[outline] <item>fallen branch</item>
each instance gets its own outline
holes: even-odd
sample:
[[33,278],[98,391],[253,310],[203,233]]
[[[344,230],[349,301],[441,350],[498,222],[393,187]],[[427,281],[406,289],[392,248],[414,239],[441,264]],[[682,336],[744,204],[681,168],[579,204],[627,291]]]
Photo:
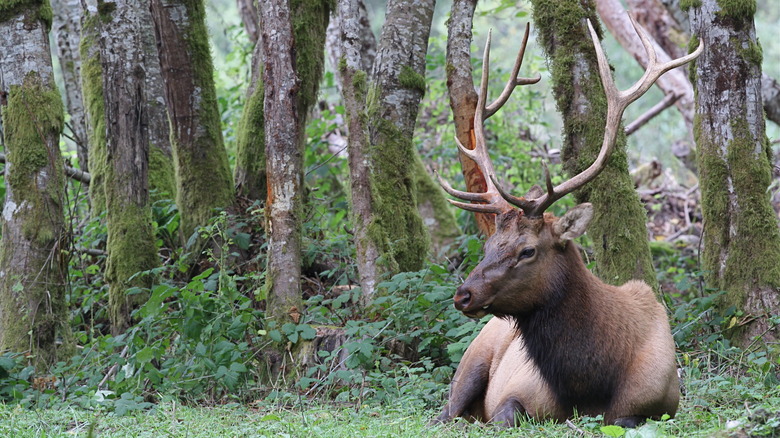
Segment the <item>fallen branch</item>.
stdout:
[[[64,170],[65,175],[70,178],[85,184],[89,184],[91,180],[91,176],[88,172],[65,165]],[[6,163],[6,158],[5,154],[0,153],[0,163]]]

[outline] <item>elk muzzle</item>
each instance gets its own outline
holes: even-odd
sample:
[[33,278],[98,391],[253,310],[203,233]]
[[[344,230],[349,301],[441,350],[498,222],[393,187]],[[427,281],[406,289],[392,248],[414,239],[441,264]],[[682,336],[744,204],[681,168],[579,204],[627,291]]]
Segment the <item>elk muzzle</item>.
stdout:
[[488,313],[487,310],[490,304],[482,305],[475,296],[471,288],[465,283],[457,288],[457,291],[453,299],[455,308],[469,317],[480,318]]

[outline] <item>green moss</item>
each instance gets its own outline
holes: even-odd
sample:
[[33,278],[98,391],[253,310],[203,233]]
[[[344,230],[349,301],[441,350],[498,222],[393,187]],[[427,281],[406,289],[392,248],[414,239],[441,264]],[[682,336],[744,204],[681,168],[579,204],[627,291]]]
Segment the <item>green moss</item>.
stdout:
[[[689,62],[688,69],[688,73],[689,79],[695,90],[696,84],[696,65],[697,60],[695,59]],[[688,43],[688,54],[693,53],[699,47],[700,41],[697,35],[692,35]]]
[[154,145],[150,145],[149,154],[149,186],[155,193],[152,200],[165,199],[174,199],[176,194],[176,188],[173,162],[172,157],[159,148]]
[[368,82],[367,73],[361,70],[354,72],[352,83],[355,89],[355,93],[361,97],[361,101],[364,100],[368,90]]
[[[590,19],[599,36],[601,32],[593,2],[574,0],[532,0],[534,20],[543,46],[547,53],[557,110],[562,114],[564,140],[563,151],[564,167],[570,176],[581,172],[592,164],[599,152],[603,139],[607,107],[605,94],[598,78],[598,68],[592,41],[585,25],[585,17]],[[621,125],[613,153],[601,175],[574,194],[578,202],[593,202],[594,216],[589,228],[589,234],[595,242],[596,273],[605,281],[614,284],[621,284],[632,278],[643,279],[655,288],[657,282],[646,238],[646,215],[635,191],[628,170],[625,136]]]
[[453,210],[447,200],[441,187],[431,178],[426,169],[419,154],[414,151],[414,165],[413,172],[414,184],[418,202],[418,208],[420,203],[430,203],[433,213],[434,224],[425,224],[431,238],[431,244],[436,250],[440,250],[454,242],[455,239],[462,234],[457,223]]
[[[63,210],[65,179],[58,141],[63,127],[64,111],[61,99],[53,80],[42,78],[37,72],[29,72],[21,84],[9,86],[6,105],[1,107],[5,150],[7,154],[6,181],[9,200],[15,204],[12,222],[21,226],[21,234],[8,232],[0,246],[0,269],[4,274],[0,282],[3,296],[11,298],[0,301],[0,351],[31,351],[29,358],[39,369],[44,369],[71,354],[72,344],[65,314],[62,258],[57,255],[58,245],[63,244]],[[8,223],[4,223],[2,231],[7,232]],[[25,257],[23,264],[19,263],[19,257]]]
[[755,144],[757,140],[752,135],[745,119],[737,119],[730,122],[734,138],[728,146],[727,158],[732,175],[734,190],[738,197],[740,212],[729,212],[736,229],[729,242],[729,258],[722,280],[723,289],[729,291],[728,297],[730,304],[742,306],[750,290],[757,285],[775,288],[780,287],[780,266],[777,262],[780,258],[780,234],[778,230],[777,221],[766,190],[772,179],[771,165],[766,155],[768,144],[764,142],[761,154],[755,154]]
[[329,22],[329,15],[333,2],[321,0],[290,0],[290,5],[295,47],[295,65],[296,71],[301,81],[301,89],[299,93],[299,107],[304,115],[316,103],[319,86],[322,77],[324,65],[324,50],[326,30]]
[[112,18],[112,15],[116,9],[116,3],[111,1],[107,2],[102,0],[97,0],[97,8],[98,14],[104,22],[110,22]]
[[169,2],[185,5],[188,26],[179,30],[183,33],[185,46],[188,53],[193,74],[194,87],[200,94],[198,101],[200,105],[196,110],[199,129],[193,141],[184,150],[178,139],[172,136],[172,147],[174,158],[177,187],[177,204],[181,213],[181,222],[180,229],[185,239],[189,237],[197,227],[206,225],[216,210],[229,206],[234,201],[234,185],[222,137],[221,121],[213,78],[214,72],[205,18],[205,8],[203,0],[176,0]]
[[414,271],[421,269],[429,247],[429,236],[416,207],[417,201],[413,175],[413,141],[389,121],[382,119],[375,119],[373,143],[369,150],[372,164],[371,185],[375,211],[375,222],[369,229],[369,235],[378,245],[385,258],[387,270]]
[[234,176],[239,195],[248,197],[257,200],[264,200],[267,192],[266,171],[265,137],[264,130],[265,123],[264,112],[264,87],[261,75],[258,79],[254,91],[249,97],[246,103],[238,126],[237,137],[236,166]]
[[26,17],[26,21],[32,21],[39,20],[43,21],[46,26],[47,32],[51,27],[53,14],[48,0],[2,0],[0,3],[0,22],[8,20],[26,11],[33,12]]
[[411,67],[407,65],[403,65],[401,68],[398,79],[401,86],[405,88],[418,91],[424,94],[426,90],[426,84],[424,76],[414,71]]
[[129,317],[133,308],[146,301],[147,293],[128,294],[128,289],[135,287],[142,288],[151,288],[153,278],[149,275],[135,275],[140,272],[149,270],[159,265],[159,260],[154,242],[150,210],[148,205],[136,205],[124,196],[108,193],[107,198],[108,205],[107,214],[108,231],[107,246],[106,280],[109,284],[109,310],[112,327],[112,333],[117,334],[122,332],[130,326]]
[[92,212],[99,213],[105,210],[105,195],[103,187],[105,175],[106,145],[106,131],[103,88],[103,73],[97,40],[99,33],[99,19],[97,15],[86,16],[82,29],[82,37],[80,43],[82,89],[88,124],[89,154],[89,170],[91,177],[89,192]]
[[747,42],[748,48],[742,48],[740,44],[735,42],[735,47],[737,47],[740,55],[746,62],[755,65],[753,66],[761,67],[763,60],[763,53],[762,48],[759,42],[751,40]]
[[[8,161],[13,164],[12,171],[7,174],[7,183],[13,191],[16,204],[28,203],[33,206],[26,209],[35,215],[45,215],[47,211],[45,204],[51,200],[62,202],[62,192],[65,180],[62,171],[62,159],[58,152],[52,157],[52,149],[59,146],[45,144],[45,140],[58,139],[64,124],[63,108],[61,98],[53,82],[45,83],[38,74],[33,72],[26,76],[22,85],[10,87],[7,106],[3,111],[3,125],[5,129],[5,139]],[[53,224],[46,217],[31,217],[24,221],[23,231],[25,238],[43,244],[52,240],[61,230],[51,228]],[[43,171],[48,173],[54,171],[45,184],[45,192],[41,192],[38,186],[39,173]]]
[[691,8],[697,8],[701,6],[702,4],[702,0],[680,0],[680,9],[686,12]]
[[717,16],[728,17],[738,21],[744,21],[751,20],[755,14],[757,5],[755,0],[717,0],[718,5],[720,6],[721,10],[717,12]]

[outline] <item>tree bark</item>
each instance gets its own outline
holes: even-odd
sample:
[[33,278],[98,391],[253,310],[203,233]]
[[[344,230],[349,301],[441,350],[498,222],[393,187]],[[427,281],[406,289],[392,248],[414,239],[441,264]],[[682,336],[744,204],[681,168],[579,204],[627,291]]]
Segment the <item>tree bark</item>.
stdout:
[[146,108],[148,123],[147,127],[149,146],[149,188],[153,190],[151,200],[164,199],[175,199],[177,194],[170,133],[170,124],[165,103],[165,87],[158,55],[152,16],[148,6],[139,8],[141,28],[140,32],[142,39],[144,55]]
[[88,171],[88,142],[85,115],[81,87],[81,59],[79,51],[82,9],[80,0],[51,0],[51,7],[53,12],[52,23],[52,31],[56,45],[56,53],[59,59],[60,67],[64,84],[66,108],[70,116],[69,126],[75,144],[79,165],[82,170]]
[[216,96],[203,0],[151,0],[151,8],[154,24],[160,64],[165,85],[165,101],[171,124],[171,141],[173,152],[177,190],[176,200],[181,216],[180,231],[187,240],[199,226],[205,226],[213,216],[215,209],[224,209],[234,202],[234,186],[222,137],[221,122]]
[[0,19],[0,112],[2,116],[2,142],[7,154],[5,169],[5,196],[2,219],[2,239],[0,243],[0,351],[25,352],[37,368],[44,369],[70,356],[73,344],[70,336],[65,299],[66,259],[61,255],[67,246],[63,212],[65,182],[59,140],[63,127],[63,108],[60,96],[54,83],[48,35],[49,23],[45,20],[48,3],[28,1],[18,3],[13,10],[5,11]]
[[342,30],[345,26],[350,28],[350,43],[357,52],[358,69],[369,73],[376,57],[376,38],[372,30],[364,0],[356,0],[350,9],[349,14],[342,17],[341,13],[333,13],[326,33],[326,52],[330,63],[334,68],[335,81],[341,95],[343,80],[339,77],[341,73],[340,63],[345,57],[342,46]]
[[105,166],[106,136],[102,64],[99,45],[100,31],[100,20],[97,10],[97,2],[89,2],[87,8],[90,12],[84,11],[80,45],[81,69],[81,82],[82,96],[85,109],[85,119],[87,128],[90,183],[89,195],[91,212],[94,217],[106,210],[104,185],[105,177]]
[[[547,54],[557,106],[564,123],[563,161],[569,175],[578,174],[594,161],[602,143],[606,117],[606,100],[599,76],[595,52],[585,25],[585,18],[590,18],[599,33],[593,1],[567,1],[532,0],[534,18],[542,44]],[[597,275],[610,284],[622,284],[633,278],[644,280],[656,289],[657,283],[647,240],[646,214],[634,189],[633,182],[628,172],[626,141],[623,128],[619,126],[615,149],[605,168],[597,178],[574,194],[578,202],[591,202],[594,207],[594,216],[589,228],[589,235],[593,238]]]
[[252,56],[251,81],[247,91],[247,98],[237,130],[236,151],[236,163],[234,171],[234,177],[237,195],[254,200],[264,200],[267,195],[265,141],[264,90],[262,52],[262,46],[257,43]]
[[758,337],[767,344],[778,340],[778,329],[771,324],[770,316],[780,314],[780,234],[777,221],[766,190],[772,180],[771,151],[765,133],[764,113],[761,104],[761,51],[757,43],[753,21],[754,7],[729,8],[730,4],[723,7],[715,0],[703,0],[700,5],[690,9],[692,30],[697,44],[704,44],[705,50],[695,63],[696,114],[697,120],[695,130],[698,149],[704,230],[703,264],[710,286],[727,292],[720,305],[723,310],[733,307],[743,310],[747,316],[742,326],[733,333],[734,340],[746,347]]
[[259,23],[259,12],[256,4],[256,0],[236,0],[239,13],[244,27],[251,42],[257,44],[260,32]]
[[[448,29],[447,52],[447,82],[456,135],[459,141],[469,149],[475,149],[474,120],[478,96],[474,86],[471,62],[471,49],[473,17],[476,5],[476,0],[453,0]],[[475,162],[459,152],[459,156],[466,185],[466,191],[479,193],[487,191],[487,185],[485,177],[481,172]],[[495,230],[495,214],[474,213],[479,231],[487,237],[493,234]]]
[[260,4],[260,39],[264,63],[264,103],[267,183],[266,226],[269,242],[266,282],[267,299],[266,319],[280,325],[289,321],[297,323],[302,311],[301,281],[301,241],[303,186],[303,157],[304,137],[307,114],[315,102],[324,62],[324,42],[329,13],[329,2],[322,0],[268,0]]
[[392,0],[388,3],[385,23],[371,74],[363,69],[366,64],[361,52],[360,4],[354,0],[341,0],[338,4],[341,27],[341,59],[339,63],[342,88],[349,126],[348,150],[349,150],[352,211],[360,279],[364,303],[370,302],[381,275],[388,273],[419,270],[428,250],[429,237],[417,208],[418,203],[414,169],[416,157],[412,137],[420,100],[425,92],[424,70],[428,39],[435,0]]
[[123,333],[131,325],[131,310],[144,300],[144,294],[127,294],[134,287],[147,288],[151,286],[151,277],[140,275],[130,280],[137,273],[151,269],[159,264],[155,245],[149,203],[148,168],[149,154],[148,115],[146,105],[146,75],[142,27],[143,7],[130,0],[118,0],[112,3],[104,3],[95,10],[88,10],[88,19],[94,23],[100,36],[97,42],[99,48],[105,130],[104,162],[95,164],[102,167],[106,214],[106,224],[108,232],[106,278],[109,285],[109,312],[112,334]]
[[367,55],[362,49],[360,20],[354,18],[360,15],[360,0],[339,0],[337,6],[339,26],[335,28],[339,33],[338,42],[332,45],[338,46],[339,58],[337,62],[342,95],[344,101],[349,135],[348,142],[351,198],[351,213],[355,236],[357,267],[363,294],[366,300],[374,294],[379,277],[377,262],[381,254],[379,242],[372,239],[369,233],[373,219],[372,215],[374,198],[371,188],[371,171],[368,150],[369,138],[367,134],[366,101],[368,89],[368,76],[365,59]]

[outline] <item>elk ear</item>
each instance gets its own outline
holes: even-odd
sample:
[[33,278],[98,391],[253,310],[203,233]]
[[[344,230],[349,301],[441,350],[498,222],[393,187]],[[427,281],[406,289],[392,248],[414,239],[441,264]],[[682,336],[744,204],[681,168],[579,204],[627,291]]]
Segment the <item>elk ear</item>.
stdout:
[[560,218],[554,223],[553,228],[554,233],[558,238],[559,242],[564,243],[569,240],[575,239],[583,234],[592,218],[593,214],[593,206],[589,203],[583,203],[569,210],[564,216]]

